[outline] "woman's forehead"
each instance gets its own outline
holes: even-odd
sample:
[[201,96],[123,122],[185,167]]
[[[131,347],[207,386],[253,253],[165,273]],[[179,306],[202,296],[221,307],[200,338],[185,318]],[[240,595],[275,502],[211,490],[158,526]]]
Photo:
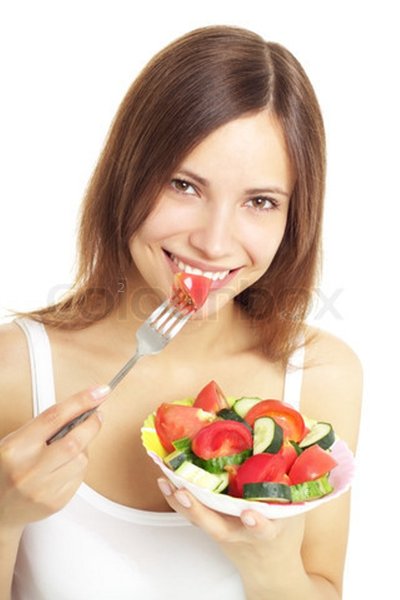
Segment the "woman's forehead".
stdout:
[[284,192],[290,193],[294,183],[294,175],[285,140],[285,136],[278,120],[269,111],[265,110],[257,113],[235,119],[220,127],[207,136],[185,156],[177,168],[180,172],[196,176],[200,183],[206,186],[224,177],[235,179],[252,188],[264,188],[267,184],[282,188]]

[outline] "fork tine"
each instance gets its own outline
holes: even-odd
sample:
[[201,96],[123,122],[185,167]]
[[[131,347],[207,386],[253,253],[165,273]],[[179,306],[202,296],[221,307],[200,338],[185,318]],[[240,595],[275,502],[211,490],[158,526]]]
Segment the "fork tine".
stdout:
[[162,335],[171,337],[176,334],[187,321],[193,312],[189,310],[186,314],[180,311],[174,306],[174,310],[170,312],[168,320],[162,318],[161,322],[159,319],[155,324],[156,330]]
[[173,337],[176,335],[185,324],[190,317],[191,315],[191,311],[184,316],[180,319],[178,319],[176,323],[168,333],[168,336]]
[[152,326],[159,330],[159,328],[178,312],[176,308],[177,307],[175,307],[171,305],[165,310],[164,314],[160,315],[154,322],[153,320]]
[[158,308],[154,310],[148,318],[147,321],[148,324],[153,324],[164,311],[169,305],[170,307],[170,303],[167,299],[165,302],[161,304]]

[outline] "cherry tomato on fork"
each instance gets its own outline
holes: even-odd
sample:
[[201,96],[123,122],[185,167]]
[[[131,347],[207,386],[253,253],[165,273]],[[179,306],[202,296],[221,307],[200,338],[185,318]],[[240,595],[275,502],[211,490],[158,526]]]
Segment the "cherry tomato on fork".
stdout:
[[180,272],[175,274],[173,287],[174,291],[181,292],[184,296],[185,300],[190,302],[197,311],[205,302],[209,292],[212,281],[211,279],[200,275],[189,274],[184,272]]

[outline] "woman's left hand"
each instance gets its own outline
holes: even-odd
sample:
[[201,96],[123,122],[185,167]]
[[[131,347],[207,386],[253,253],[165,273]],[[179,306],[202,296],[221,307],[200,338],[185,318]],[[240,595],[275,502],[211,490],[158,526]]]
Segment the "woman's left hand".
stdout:
[[185,489],[176,489],[167,479],[158,479],[159,486],[168,504],[177,512],[181,514],[193,524],[201,528],[216,541],[229,559],[234,563],[241,575],[250,575],[249,570],[262,568],[267,569],[270,564],[275,567],[280,560],[284,561],[293,557],[299,557],[304,533],[304,515],[289,518],[272,520],[253,510],[244,510],[239,517],[222,514],[208,508],[198,501]]

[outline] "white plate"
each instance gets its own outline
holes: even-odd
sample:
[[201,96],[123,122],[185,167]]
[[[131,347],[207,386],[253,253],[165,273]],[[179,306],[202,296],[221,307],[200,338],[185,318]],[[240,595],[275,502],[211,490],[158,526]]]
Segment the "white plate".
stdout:
[[342,440],[337,440],[332,447],[332,455],[339,464],[331,472],[329,480],[334,489],[333,492],[319,499],[304,503],[283,505],[263,502],[246,500],[212,492],[191,483],[176,474],[166,466],[162,459],[153,451],[147,450],[148,454],[160,468],[168,479],[178,488],[184,487],[201,502],[208,507],[219,512],[235,516],[239,516],[243,510],[252,509],[271,519],[291,517],[313,509],[338,497],[349,489],[354,475],[355,466],[354,457],[346,443]]

